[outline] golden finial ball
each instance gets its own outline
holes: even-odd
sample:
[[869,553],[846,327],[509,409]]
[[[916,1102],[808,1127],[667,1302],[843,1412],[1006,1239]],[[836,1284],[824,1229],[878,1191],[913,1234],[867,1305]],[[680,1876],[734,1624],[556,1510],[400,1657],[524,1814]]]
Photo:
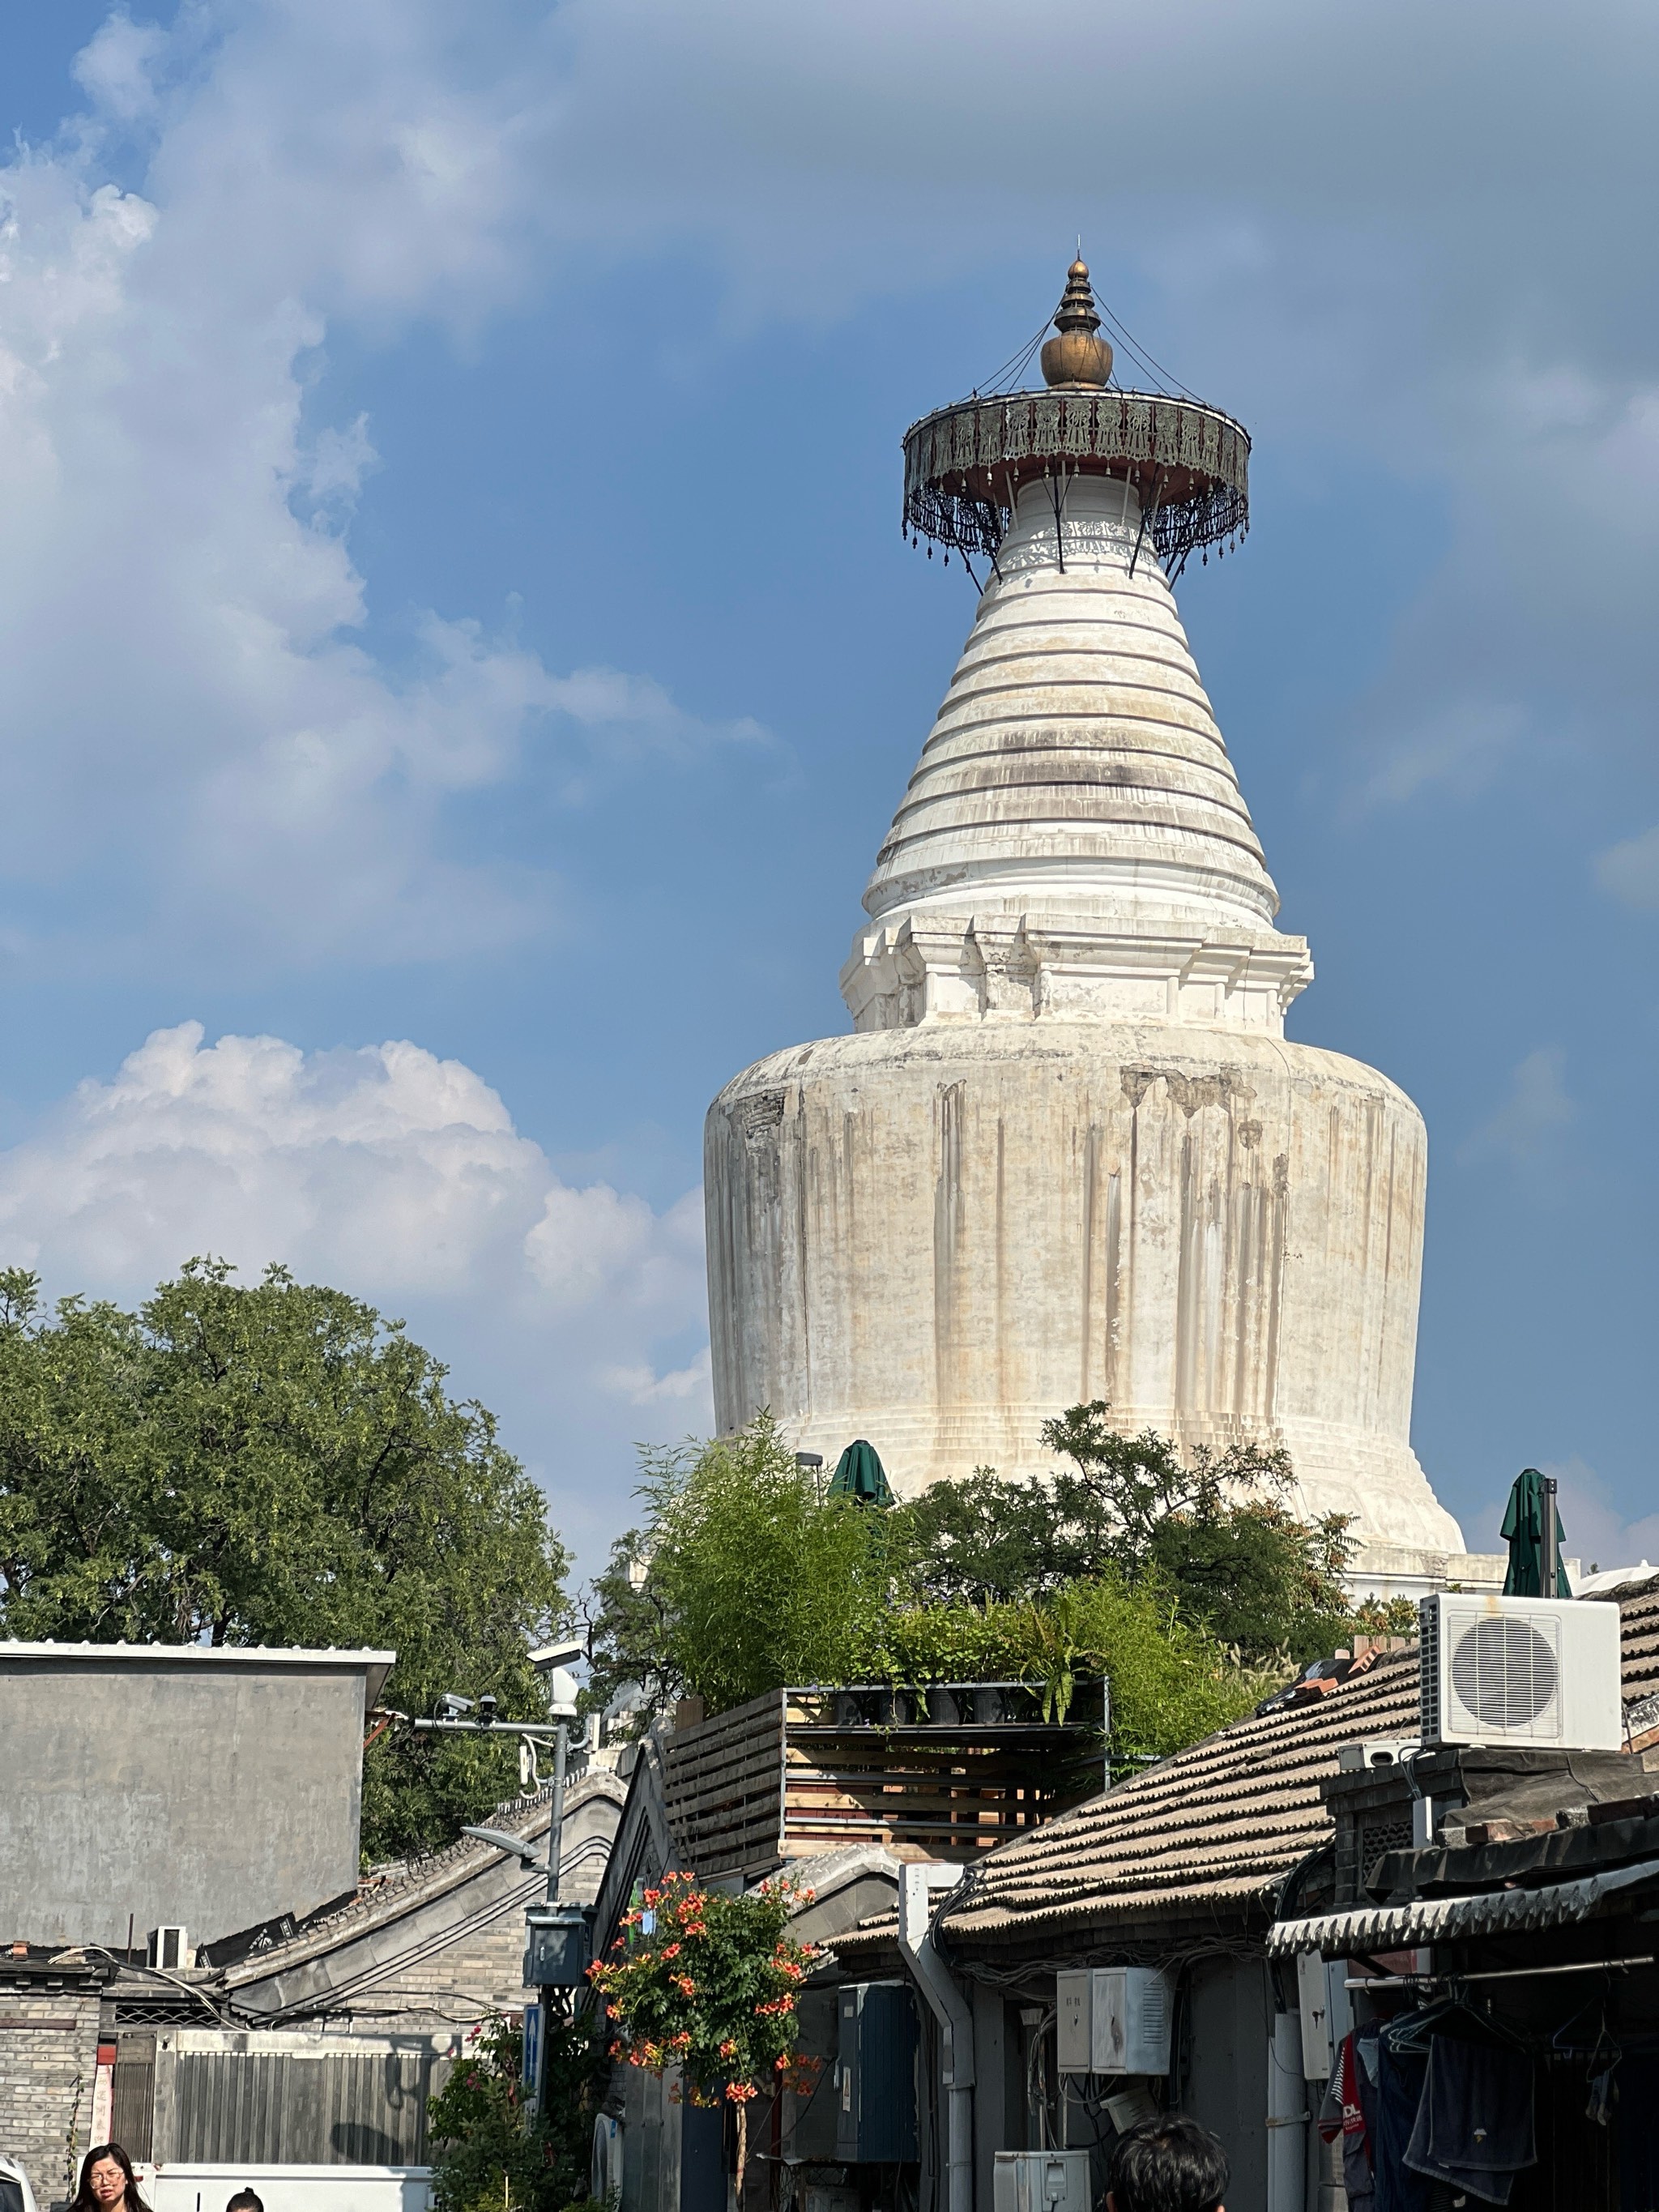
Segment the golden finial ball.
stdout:
[[1097,312],[1087,266],[1080,258],[1070,266],[1063,297],[1053,319],[1057,333],[1044,343],[1040,357],[1042,374],[1047,386],[1103,388],[1110,379],[1114,352],[1109,343],[1097,335],[1101,318]]

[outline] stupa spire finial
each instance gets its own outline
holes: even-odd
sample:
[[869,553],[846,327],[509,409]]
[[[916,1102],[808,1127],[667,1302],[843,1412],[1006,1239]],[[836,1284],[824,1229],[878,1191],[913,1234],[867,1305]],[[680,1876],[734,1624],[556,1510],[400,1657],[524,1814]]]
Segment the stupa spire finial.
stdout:
[[1104,389],[1109,379],[1114,358],[1111,345],[1097,335],[1102,319],[1097,311],[1087,265],[1080,257],[1080,240],[1079,256],[1069,269],[1064,295],[1053,319],[1057,335],[1045,342],[1040,358],[1047,386]]

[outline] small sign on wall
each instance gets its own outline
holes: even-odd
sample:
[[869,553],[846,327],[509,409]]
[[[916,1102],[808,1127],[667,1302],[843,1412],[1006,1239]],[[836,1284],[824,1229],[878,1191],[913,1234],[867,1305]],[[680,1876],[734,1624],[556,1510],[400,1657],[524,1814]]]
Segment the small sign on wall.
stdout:
[[522,2081],[528,2096],[533,2099],[539,2085],[542,2044],[543,2006],[537,2002],[526,2006],[523,2019],[523,2048]]

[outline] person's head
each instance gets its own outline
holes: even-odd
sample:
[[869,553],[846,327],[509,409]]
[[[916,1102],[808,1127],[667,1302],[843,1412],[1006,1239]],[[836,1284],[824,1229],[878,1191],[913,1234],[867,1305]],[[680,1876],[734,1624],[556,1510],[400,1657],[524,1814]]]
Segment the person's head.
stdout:
[[236,2192],[228,2202],[226,2212],[265,2212],[262,2199],[251,2189],[244,2189]]
[[87,2152],[81,2168],[79,2187],[69,2212],[149,2212],[135,2181],[131,2161],[123,2147],[112,2142],[94,2147]]
[[1107,2203],[1109,2212],[1224,2212],[1223,2199],[1230,2174],[1228,2159],[1218,2138],[1194,2122],[1177,2115],[1166,2115],[1135,2127],[1117,2139],[1110,2152]]

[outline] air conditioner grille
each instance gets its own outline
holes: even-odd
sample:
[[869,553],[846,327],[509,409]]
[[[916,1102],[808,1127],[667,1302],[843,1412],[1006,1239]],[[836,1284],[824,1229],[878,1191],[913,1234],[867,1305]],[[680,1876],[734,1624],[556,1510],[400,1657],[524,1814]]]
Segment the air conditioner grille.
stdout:
[[1440,1725],[1438,1705],[1439,1665],[1439,1611],[1433,1601],[1426,1598],[1419,1602],[1419,1737],[1425,1745],[1439,1741]]
[[1522,1732],[1543,1716],[1558,1697],[1560,1682],[1559,1658],[1552,1642],[1533,1621],[1510,1615],[1481,1619],[1455,1638],[1449,1668],[1451,1686],[1460,1703],[1480,1726],[1507,1733]]

